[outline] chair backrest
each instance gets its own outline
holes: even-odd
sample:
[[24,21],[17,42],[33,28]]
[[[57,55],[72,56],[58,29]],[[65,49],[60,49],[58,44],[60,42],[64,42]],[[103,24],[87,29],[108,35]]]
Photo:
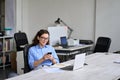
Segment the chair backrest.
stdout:
[[24,73],[26,73],[30,71],[31,71],[31,70],[28,63],[28,53],[29,49],[32,45],[31,44],[27,44],[27,46],[26,44],[23,51],[24,63]]
[[98,52],[108,52],[111,42],[111,39],[107,37],[98,37],[95,47],[93,53]]
[[16,44],[17,51],[19,51],[23,50],[24,47],[20,47],[29,43],[28,42],[28,41],[26,33],[22,32],[17,32],[19,33],[16,33],[15,32],[14,37]]

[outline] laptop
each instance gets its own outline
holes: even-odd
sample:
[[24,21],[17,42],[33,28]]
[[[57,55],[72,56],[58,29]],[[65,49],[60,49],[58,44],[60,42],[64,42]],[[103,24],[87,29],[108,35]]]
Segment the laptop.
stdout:
[[66,36],[62,36],[61,38],[60,36],[61,45],[64,49],[65,48],[74,47],[72,46],[68,46],[68,42]]
[[82,68],[85,64],[86,66],[85,61],[85,57],[86,53],[80,53],[82,54],[77,54],[75,57],[74,64],[73,65],[69,65],[61,68],[59,69],[66,70],[76,70]]

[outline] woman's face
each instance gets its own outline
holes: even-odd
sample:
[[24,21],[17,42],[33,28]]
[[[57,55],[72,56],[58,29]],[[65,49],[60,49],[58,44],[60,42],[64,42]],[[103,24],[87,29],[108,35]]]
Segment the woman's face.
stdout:
[[42,46],[42,47],[46,45],[49,39],[49,35],[45,33],[43,34],[39,37],[40,36],[37,37],[39,41],[40,46]]

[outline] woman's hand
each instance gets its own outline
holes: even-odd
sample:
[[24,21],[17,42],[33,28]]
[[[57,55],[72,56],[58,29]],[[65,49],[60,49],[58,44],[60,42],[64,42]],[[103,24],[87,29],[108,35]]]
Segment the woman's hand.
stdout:
[[48,59],[52,61],[53,64],[57,63],[56,62],[54,58],[51,54],[45,54],[43,57],[44,60],[48,60]]
[[53,65],[54,63],[53,59],[54,61],[54,59],[52,55],[50,54],[46,54],[43,56],[44,57],[39,60],[34,62],[34,65],[35,67],[42,63],[43,61],[48,60],[48,59],[52,61]]
[[50,59],[51,61],[52,55],[50,54],[45,54],[43,57],[44,60]]

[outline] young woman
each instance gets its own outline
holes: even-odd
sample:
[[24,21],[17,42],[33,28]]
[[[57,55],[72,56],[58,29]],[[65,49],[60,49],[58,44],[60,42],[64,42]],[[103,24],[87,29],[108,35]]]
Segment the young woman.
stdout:
[[30,47],[28,55],[28,60],[30,68],[33,69],[40,67],[47,66],[51,66],[53,64],[59,63],[59,59],[53,47],[49,45],[49,32],[47,30],[41,29],[43,30],[38,31],[36,35],[33,40],[32,47]]

